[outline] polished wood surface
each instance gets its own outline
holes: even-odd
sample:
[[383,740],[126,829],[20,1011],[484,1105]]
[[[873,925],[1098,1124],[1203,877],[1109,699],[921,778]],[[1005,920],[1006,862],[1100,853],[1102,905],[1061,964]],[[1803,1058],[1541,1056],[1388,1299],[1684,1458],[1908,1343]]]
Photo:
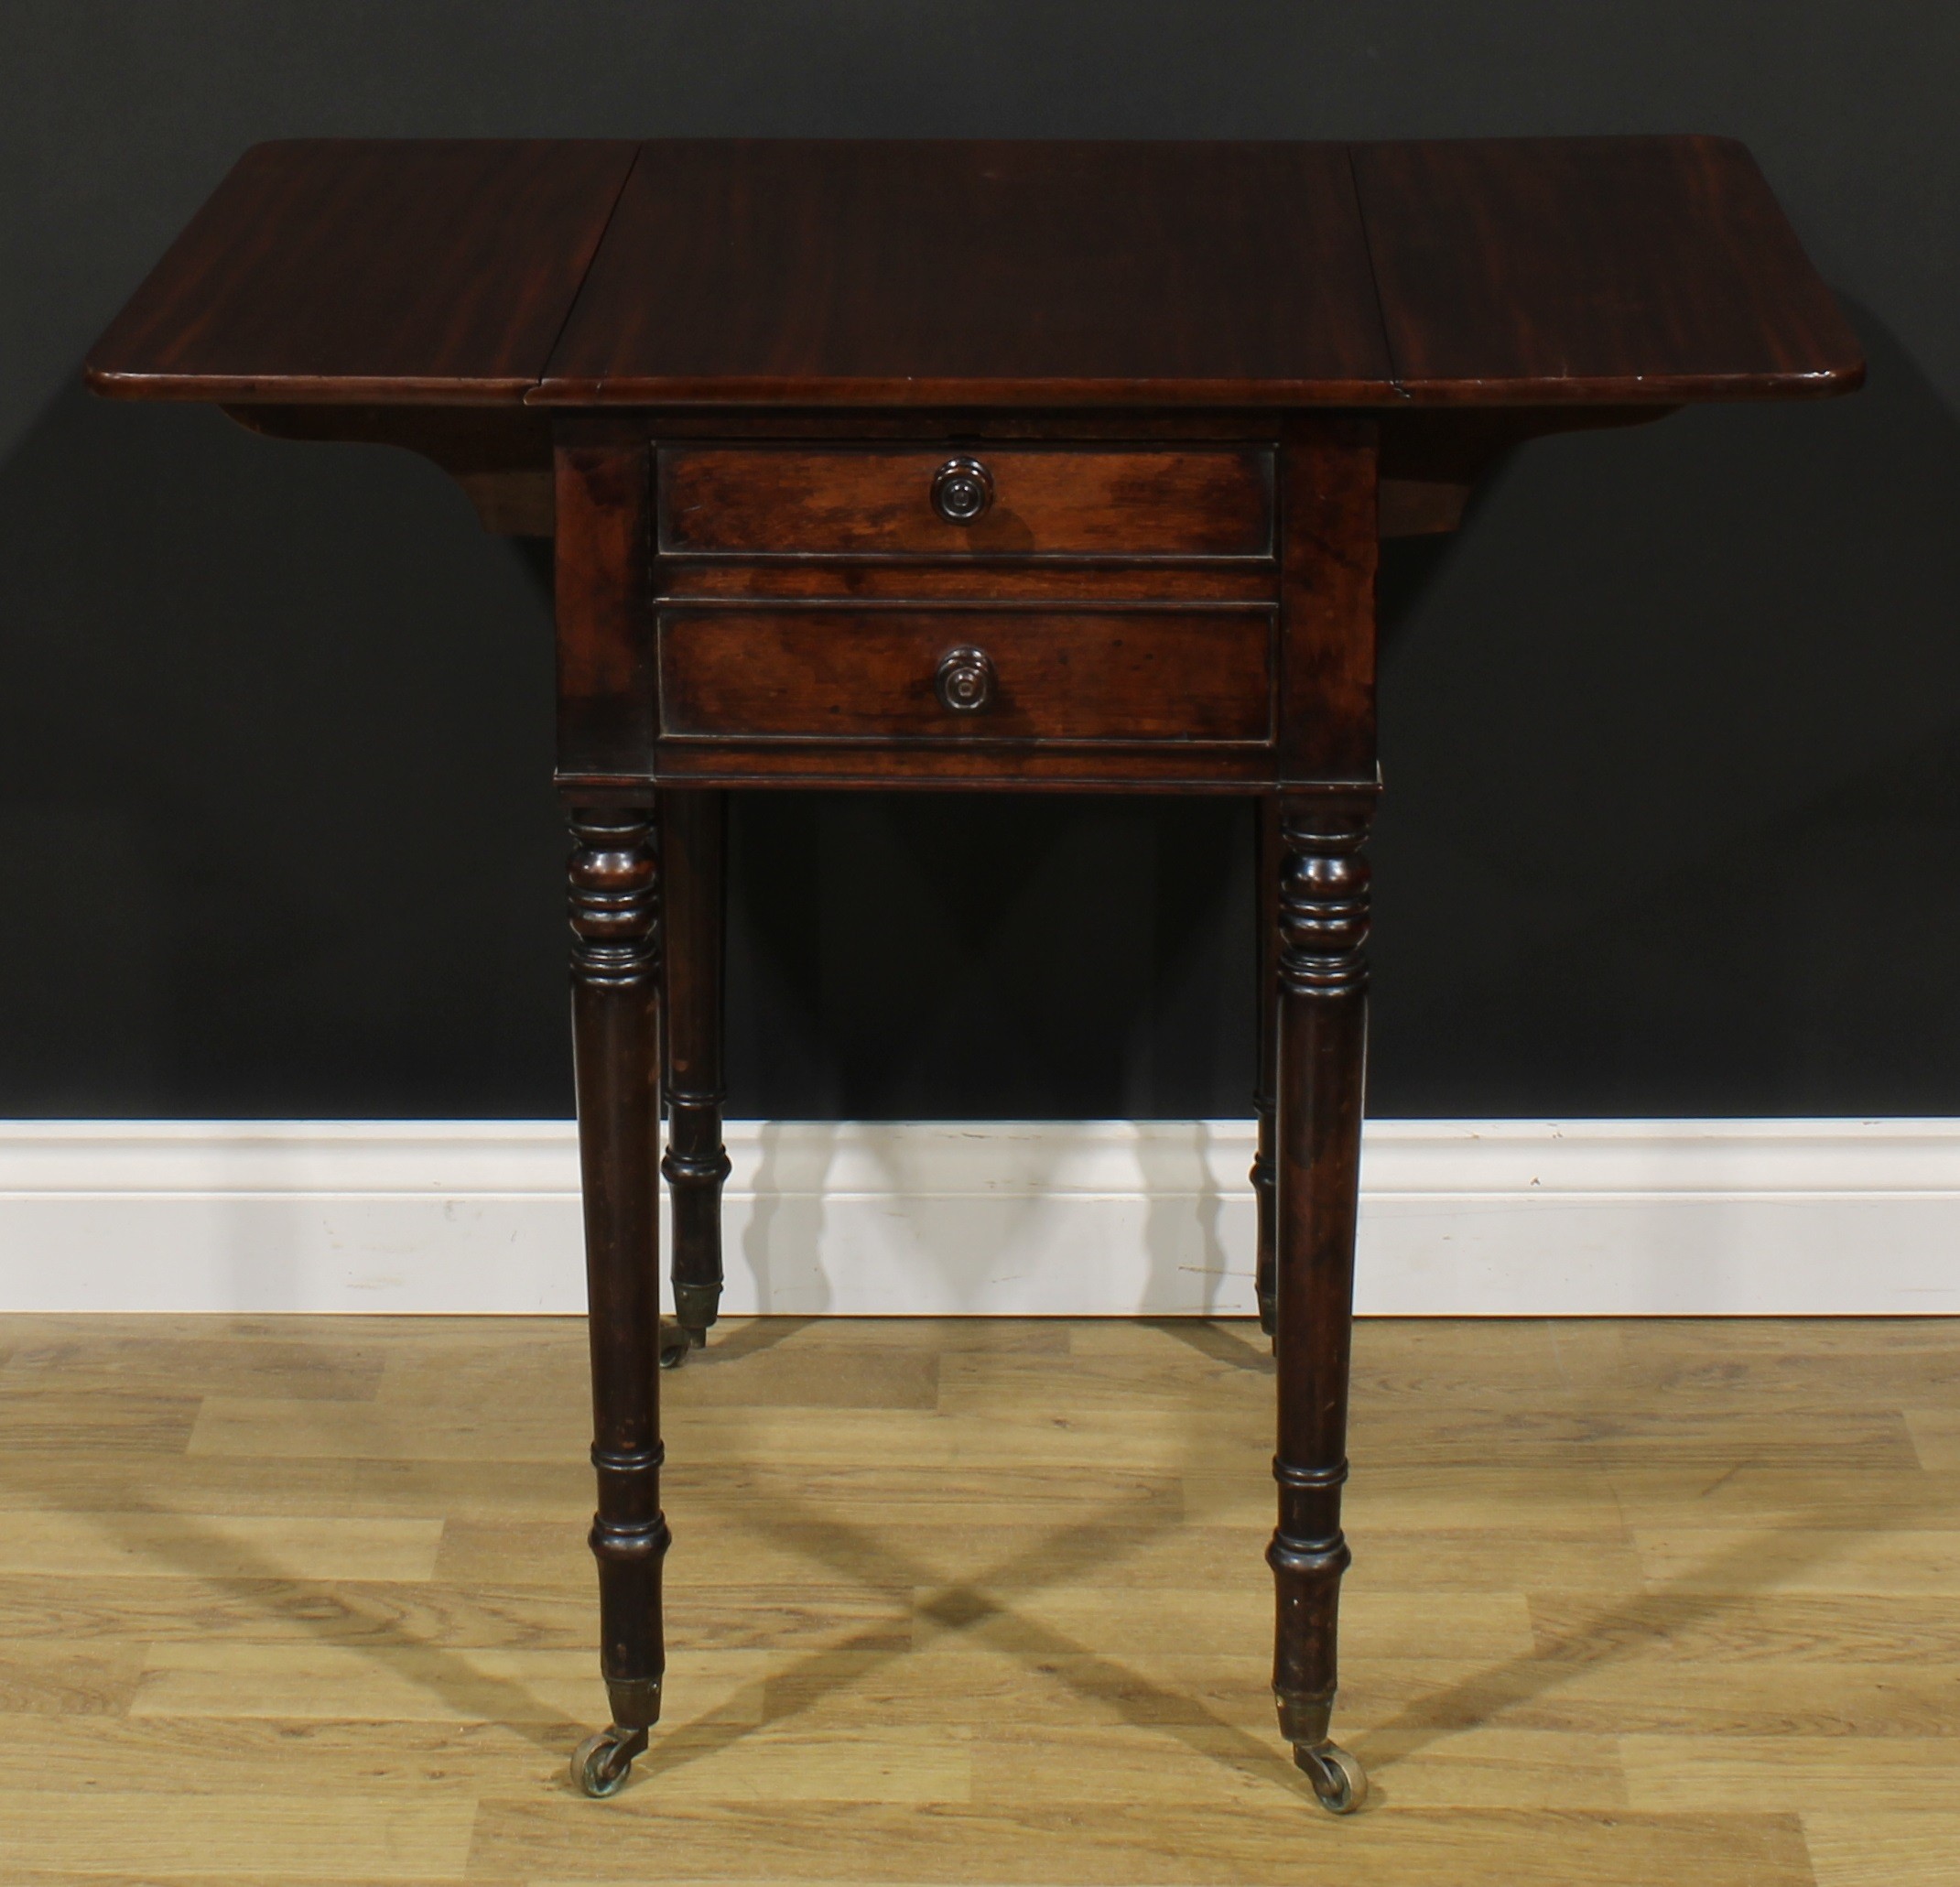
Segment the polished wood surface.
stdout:
[[1274,397],[1282,387],[1318,400],[1377,397],[1389,374],[1345,149],[1315,144],[806,140],[679,140],[648,143],[536,399],[575,404],[686,400],[902,404],[1082,404]]
[[656,834],[651,820],[636,808],[573,808],[569,891],[573,1044],[587,1271],[589,1352],[598,1504],[588,1538],[599,1569],[600,1659],[614,1724],[643,1731],[660,1718],[664,1670],[662,1565],[670,1538],[660,1502],[659,1302],[660,1198],[655,1178],[660,1072],[661,892]]
[[[1203,482],[1278,517],[1272,559],[1046,559],[1036,553],[969,557],[653,553],[664,467],[698,453],[720,463],[724,449],[664,445],[639,415],[594,413],[559,421],[560,786],[572,794],[641,792],[670,785],[938,785],[1238,791],[1294,782],[1368,786],[1374,780],[1374,574],[1380,523],[1378,427],[1370,418],[1305,413],[1268,418],[1276,445],[1218,454],[1232,472]],[[993,670],[987,703],[972,714],[949,713],[937,686],[942,663],[971,645]],[[960,443],[952,432],[922,451],[866,451],[883,489],[900,462],[917,483]],[[841,445],[785,454],[798,463],[858,465],[858,451]],[[775,446],[727,450],[745,466],[779,464]],[[1070,446],[1056,440],[1026,456],[1046,466],[1067,461]],[[1086,454],[1096,464],[1122,464],[1151,454],[1099,449]],[[995,424],[1042,433],[1040,416],[999,416]],[[857,416],[839,413],[826,423],[846,438]],[[1012,472],[1020,455],[983,451]],[[781,606],[719,609],[749,599]],[[1262,485],[1270,452],[1276,483]]]
[[[1271,557],[1272,547],[1272,466],[1270,448],[1108,450],[1085,444],[1020,450],[948,440],[941,447],[666,447],[656,464],[658,548],[663,554],[691,552],[753,556],[1249,558]],[[951,522],[934,509],[933,484],[945,467],[960,461],[980,465],[991,483],[991,503],[971,522]]]
[[1029,1887],[1346,1880],[1447,1887],[1947,1887],[1960,1839],[1953,1699],[1960,1691],[1960,1325],[1952,1320],[1361,1321],[1354,1339],[1345,1712],[1376,1780],[1373,1806],[1344,1824],[1320,1815],[1271,1732],[1265,1656],[1272,1363],[1250,1323],[736,1321],[663,1386],[676,1532],[667,1720],[622,1795],[600,1810],[570,1795],[562,1769],[592,1708],[583,1329],[578,1319],[92,1318],[0,1318],[0,1874],[14,1887],[652,1882],[1015,1882]]
[[1687,399],[1832,395],[1857,385],[1864,376],[1860,345],[1807,259],[1749,152],[1734,140],[1707,137],[1463,140],[1356,146],[1353,161],[1396,382],[1412,400],[1533,402],[1633,398],[1669,405]]
[[1370,870],[1364,852],[1372,812],[1372,795],[1324,795],[1281,801],[1276,866],[1278,1068],[1272,1277],[1279,1440],[1271,1469],[1278,1487],[1278,1523],[1266,1552],[1277,1589],[1273,1687],[1283,1736],[1305,1757],[1327,1739],[1337,1690],[1337,1623],[1340,1586],[1352,1557],[1341,1527],[1342,1491],[1348,1476],[1347,1439],[1355,1248],[1369,987]]
[[[772,600],[812,602],[973,602],[976,597],[974,560],[913,558],[885,559],[796,558],[738,559],[662,558],[655,568],[655,601]],[[1273,602],[1276,593],[1274,565],[1261,559],[1199,562],[1162,558],[1124,561],[1071,558],[989,560],[983,593],[988,602]]]
[[[1261,797],[1260,1299],[1276,1339],[1275,1697],[1281,1732],[1325,1806],[1360,1810],[1366,1778],[1328,1733],[1336,1692],[1351,1289],[1365,1047],[1368,826],[1376,790],[1376,574],[1384,534],[1453,529],[1477,476],[1536,431],[1634,421],[1688,399],[1843,392],[1862,374],[1856,344],[1739,146],[1675,137],[1402,145],[664,141],[643,145],[282,145],[251,152],[95,351],[90,376],[110,393],[220,399],[249,426],[292,437],[387,439],[445,464],[493,529],[550,531],[555,541],[559,786],[570,822],[571,979],[589,1288],[601,1658],[612,1719],[572,1760],[587,1795],[614,1794],[661,1713],[665,1669],[655,1158],[665,1090],[683,1360],[713,1318],[719,1288],[721,795],[728,785],[1206,791]],[[478,1844],[534,1869],[523,1816]],[[879,1869],[915,1875],[905,1841],[877,1827]],[[1188,1843],[1124,1855],[1125,1881]],[[478,403],[483,420],[442,420],[443,402]]]
[[[1277,776],[1275,716],[1285,655],[1274,632],[1283,588],[1278,468],[1281,435],[1324,442],[1308,475],[1341,489],[1294,504],[1295,560],[1321,556],[1320,532],[1375,528],[1369,421],[1225,416],[1218,441],[1164,444],[1152,414],[1058,438],[1052,414],[994,412],[982,439],[949,418],[922,414],[908,442],[874,444],[858,437],[865,417],[854,410],[752,417],[742,443],[664,439],[672,412],[567,420],[624,443],[649,433],[651,515],[644,525],[621,513],[614,540],[654,542],[645,637],[660,651],[633,718],[658,730],[637,771],[647,786],[689,783],[1047,785],[1097,789],[1151,782],[1229,790]],[[934,513],[934,481],[948,465],[977,467],[992,498],[978,520],[954,525]],[[1359,662],[1373,660],[1364,592],[1344,580],[1316,601],[1320,634],[1360,635]],[[1371,711],[1371,697],[1316,705],[1320,718]],[[948,677],[971,667],[977,692],[956,707]],[[1371,753],[1371,729],[1357,725],[1339,744]],[[635,770],[622,761],[599,783],[619,787]],[[634,579],[622,582],[633,608],[644,592]]]
[[649,458],[642,441],[601,423],[565,430],[556,466],[555,609],[558,778],[566,788],[604,790],[620,781],[644,778],[656,725],[655,656],[647,618],[650,548],[647,540]]
[[[1073,611],[1060,615],[1037,607],[866,611],[828,606],[799,609],[666,609],[659,617],[661,712],[667,739],[723,736],[950,742],[1267,743],[1272,730],[1273,615],[1262,609]],[[969,711],[950,709],[935,687],[948,655],[965,646],[986,656],[993,678],[984,701]]]
[[1274,777],[1281,782],[1350,783],[1370,788],[1377,782],[1377,595],[1380,446],[1379,429],[1371,421],[1297,418],[1290,423],[1281,467],[1284,493],[1281,585],[1282,646]]
[[1188,746],[1175,743],[973,743],[958,741],[828,743],[821,745],[730,738],[710,741],[671,740],[660,747],[659,775],[664,787],[712,784],[731,787],[816,786],[886,791],[900,786],[980,791],[1135,791],[1243,795],[1262,791],[1272,774],[1270,750],[1250,743]]
[[1634,404],[1846,391],[1863,373],[1857,347],[1745,151],[1720,138],[1671,137],[1391,144],[669,140],[646,143],[299,140],[249,151],[90,356],[92,385],[124,396],[266,401],[955,406]]
[[90,355],[90,384],[110,396],[233,401],[516,401],[540,378],[636,154],[628,141],[315,140],[263,144],[247,152],[151,274]]

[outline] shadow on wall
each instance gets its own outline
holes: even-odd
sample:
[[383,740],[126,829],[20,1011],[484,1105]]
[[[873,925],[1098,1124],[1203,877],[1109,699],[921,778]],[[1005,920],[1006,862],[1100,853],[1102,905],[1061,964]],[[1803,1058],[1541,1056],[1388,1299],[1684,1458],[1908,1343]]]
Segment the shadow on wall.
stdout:
[[[1826,406],[1702,409],[1644,428],[1539,442],[1492,483],[1459,539],[1392,545],[1384,569],[1384,807],[1377,843],[1377,1012],[1371,1111],[1380,1115],[1960,1112],[1960,427],[1895,342],[1865,315],[1870,387]],[[71,387],[0,468],[0,1112],[25,1114],[555,1116],[569,1112],[558,815],[551,801],[549,606],[535,559],[486,537],[445,477],[406,453],[265,442],[205,410],[109,407]],[[772,794],[737,803],[731,919],[731,1110],[765,1118],[1218,1116],[1247,1112],[1251,1058],[1250,829],[1244,808],[1219,802]]]

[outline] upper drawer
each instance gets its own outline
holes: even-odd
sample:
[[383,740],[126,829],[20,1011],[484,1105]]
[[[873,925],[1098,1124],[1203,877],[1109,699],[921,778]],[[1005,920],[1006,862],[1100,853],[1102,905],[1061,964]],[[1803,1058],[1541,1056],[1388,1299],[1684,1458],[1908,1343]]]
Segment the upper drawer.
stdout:
[[674,445],[657,453],[658,547],[663,553],[742,556],[1264,558],[1272,548],[1272,453],[1261,446],[1111,450],[1067,446],[818,447]]

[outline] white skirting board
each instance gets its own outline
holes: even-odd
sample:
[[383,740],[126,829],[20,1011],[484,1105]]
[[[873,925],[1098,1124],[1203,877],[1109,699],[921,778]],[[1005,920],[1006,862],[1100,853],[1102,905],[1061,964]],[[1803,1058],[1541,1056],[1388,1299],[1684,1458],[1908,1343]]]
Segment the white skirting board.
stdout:
[[[1374,1122],[1365,1132],[1357,1309],[1373,1315],[1960,1314],[1960,1120],[1606,1122]],[[212,1312],[569,1313],[584,1308],[575,1135],[568,1122],[50,1122],[0,1123],[0,1309]],[[731,1123],[725,1239],[728,1312],[951,1315],[1250,1315],[1253,1308],[1250,1122],[994,1123]]]

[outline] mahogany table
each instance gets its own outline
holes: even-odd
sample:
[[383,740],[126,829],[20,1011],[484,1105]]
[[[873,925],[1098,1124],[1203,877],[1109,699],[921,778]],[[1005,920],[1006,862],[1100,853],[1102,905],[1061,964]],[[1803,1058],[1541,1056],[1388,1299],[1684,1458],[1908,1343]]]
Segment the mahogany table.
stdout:
[[573,1760],[580,1788],[616,1790],[659,1715],[662,1673],[656,1146],[664,1078],[677,1321],[696,1344],[714,1319],[720,1284],[722,840],[729,788],[850,787],[1239,794],[1257,808],[1261,958],[1257,1296],[1277,1352],[1276,1693],[1281,1731],[1328,1808],[1357,1807],[1366,1777],[1332,1741],[1353,1248],[1364,1057],[1369,817],[1377,790],[1375,576],[1382,537],[1453,528],[1478,471],[1532,435],[1647,420],[1691,401],[1833,395],[1860,384],[1860,350],[1742,146],[1709,137],[1403,143],[283,142],[249,150],[98,343],[87,376],[106,396],[212,401],[262,434],[407,446],[453,472],[493,530],[556,537],[559,786],[569,812],[572,1001],[590,1296],[601,1661],[612,1719]]

